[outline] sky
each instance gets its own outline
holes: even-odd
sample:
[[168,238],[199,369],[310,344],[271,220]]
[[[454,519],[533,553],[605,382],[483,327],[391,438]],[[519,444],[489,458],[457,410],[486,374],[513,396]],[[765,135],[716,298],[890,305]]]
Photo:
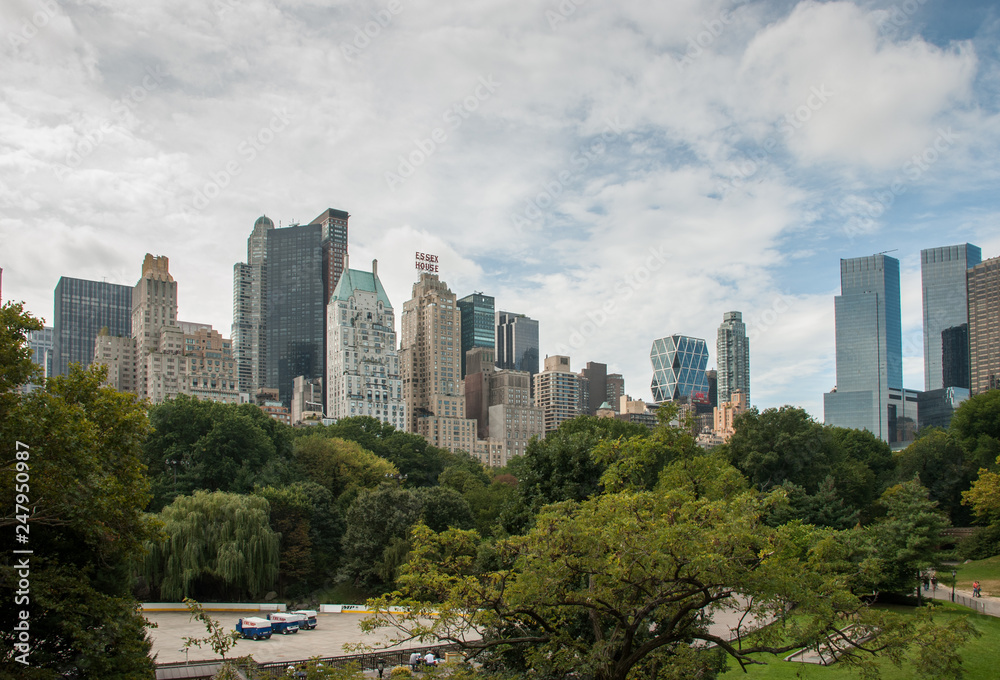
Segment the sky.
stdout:
[[673,333],[705,338],[714,368],[716,331],[726,311],[742,311],[751,341],[751,399],[760,409],[793,404],[822,420],[822,395],[835,385],[834,297],[839,291],[839,259],[887,252],[901,261],[904,386],[923,390],[920,249],[967,242],[981,246],[984,258],[1000,256],[1000,8],[995,2],[714,0],[622,1],[572,0],[470,1],[384,0],[346,2],[239,0],[5,0],[0,6],[0,256],[4,300],[20,300],[51,326],[53,291],[60,275],[134,285],[145,253],[167,256],[178,287],[180,320],[210,323],[228,337],[231,331],[233,264],[246,260],[246,238],[262,213],[284,226],[308,222],[329,207],[350,212],[350,267],[370,271],[372,258],[397,313],[412,293],[415,251],[438,254],[441,277],[459,297],[478,291],[494,296],[497,308],[539,319],[541,355],[569,354],[574,371],[595,360],[624,375],[628,394],[650,400],[651,341]]

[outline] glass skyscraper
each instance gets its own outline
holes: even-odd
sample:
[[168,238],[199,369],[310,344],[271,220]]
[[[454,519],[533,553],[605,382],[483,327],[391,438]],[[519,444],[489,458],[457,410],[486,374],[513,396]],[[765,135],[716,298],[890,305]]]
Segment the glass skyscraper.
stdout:
[[969,388],[968,373],[968,316],[967,271],[982,261],[981,248],[967,243],[921,250],[921,267],[923,311],[925,390],[929,391],[949,387]]
[[132,287],[117,284],[61,277],[54,292],[53,347],[52,375],[67,375],[70,363],[79,363],[85,367],[93,362],[95,350],[95,341],[102,328],[107,326],[109,335],[130,337],[132,330]]
[[495,301],[493,297],[479,293],[473,293],[456,301],[461,314],[461,369],[463,378],[467,374],[466,353],[474,347],[494,348],[496,331],[495,322]]
[[683,401],[707,403],[709,398],[709,387],[706,371],[708,360],[708,352],[705,340],[676,334],[653,341],[650,355],[653,371],[651,386],[653,400],[658,403],[670,401]]
[[909,417],[902,386],[902,350],[899,269],[899,261],[884,254],[841,260],[841,295],[835,297],[836,355],[836,390],[824,395],[825,424],[849,428],[866,429],[890,444],[898,440],[903,418]]
[[539,373],[539,356],[538,321],[521,314],[499,311],[496,315],[496,366],[501,369],[526,371],[533,375]]
[[717,344],[717,405],[730,401],[733,390],[741,390],[748,403],[750,398],[750,375],[749,342],[741,312],[733,311],[724,313],[723,323],[718,327]]
[[234,264],[234,289],[232,334],[233,352],[237,366],[239,390],[254,395],[259,388],[265,386],[266,362],[266,272],[267,238],[274,228],[274,222],[265,215],[257,219],[247,243],[247,262]]
[[303,376],[307,379],[324,378],[325,356],[325,292],[321,243],[323,227],[317,223],[270,230],[267,237],[266,314],[266,386],[279,389],[279,399],[286,405],[291,404],[294,377]]

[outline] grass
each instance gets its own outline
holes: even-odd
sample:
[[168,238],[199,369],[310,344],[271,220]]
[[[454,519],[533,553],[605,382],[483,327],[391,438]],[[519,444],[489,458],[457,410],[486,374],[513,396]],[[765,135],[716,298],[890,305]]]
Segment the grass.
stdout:
[[[971,591],[973,581],[979,580],[982,588],[982,595],[1000,596],[1000,555],[988,558],[958,565],[953,568],[958,571],[956,588]],[[951,583],[951,569],[944,568],[938,572],[939,585],[946,584],[950,589]]]
[[[974,614],[966,608],[943,602],[935,617],[969,616],[983,635],[979,638],[973,639],[963,651],[963,663],[967,680],[990,679],[997,678],[1000,665],[1000,619],[992,617]],[[727,680],[742,678],[750,680],[779,680],[797,678],[820,680],[857,680],[857,674],[843,664],[836,664],[826,667],[811,664],[784,662],[781,657],[772,655],[760,655],[760,660],[765,662],[766,666],[750,666],[746,674],[731,660],[727,672],[718,676]],[[885,680],[909,680],[915,677],[913,664],[906,661],[900,669],[886,661],[880,663],[881,677]],[[913,608],[892,607],[902,613],[913,614]]]

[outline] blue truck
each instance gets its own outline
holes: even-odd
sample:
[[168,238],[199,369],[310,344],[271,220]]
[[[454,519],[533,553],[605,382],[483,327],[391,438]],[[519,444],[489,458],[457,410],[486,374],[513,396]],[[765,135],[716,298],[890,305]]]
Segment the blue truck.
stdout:
[[315,629],[317,625],[317,612],[314,610],[296,610],[290,613],[302,616],[303,618],[300,622],[300,629],[310,630]]
[[243,638],[255,640],[264,639],[269,639],[272,634],[272,625],[270,621],[266,619],[258,617],[245,617],[238,620],[236,626],[236,630]]
[[299,629],[302,617],[294,613],[277,612],[268,615],[272,629],[276,633],[286,634],[297,633]]

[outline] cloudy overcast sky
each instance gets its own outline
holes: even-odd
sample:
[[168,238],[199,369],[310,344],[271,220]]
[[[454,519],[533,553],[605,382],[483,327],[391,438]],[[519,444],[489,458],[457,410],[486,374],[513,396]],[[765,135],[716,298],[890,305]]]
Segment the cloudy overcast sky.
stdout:
[[440,254],[442,277],[459,297],[477,290],[495,296],[497,308],[540,319],[541,354],[568,353],[575,370],[594,360],[624,374],[629,394],[649,400],[651,340],[677,332],[707,339],[714,367],[716,330],[725,311],[741,310],[750,329],[753,403],[761,407],[795,403],[822,420],[822,394],[835,385],[833,299],[839,288],[839,259],[888,251],[902,263],[905,386],[923,389],[919,249],[967,241],[982,246],[984,257],[1000,256],[1000,12],[994,2],[901,1],[897,2],[553,0],[439,2],[411,0],[349,2],[228,0],[5,0],[0,6],[0,253],[4,300],[19,299],[51,325],[53,290],[60,275],[134,285],[145,252],[167,256],[179,289],[179,317],[231,332],[233,263],[246,260],[246,238],[261,213],[283,224],[309,221],[328,207],[349,211],[351,268],[368,269],[373,258],[396,310],[410,297],[415,250]]

